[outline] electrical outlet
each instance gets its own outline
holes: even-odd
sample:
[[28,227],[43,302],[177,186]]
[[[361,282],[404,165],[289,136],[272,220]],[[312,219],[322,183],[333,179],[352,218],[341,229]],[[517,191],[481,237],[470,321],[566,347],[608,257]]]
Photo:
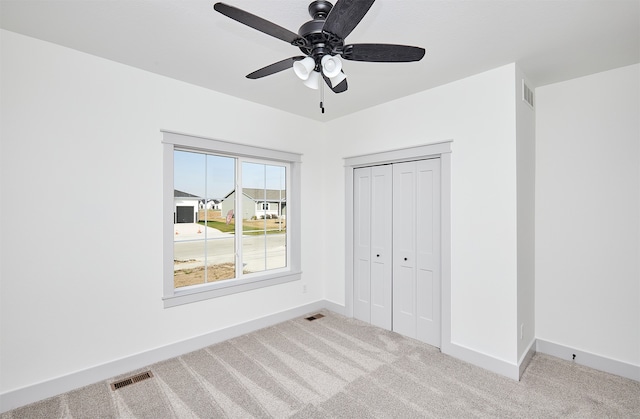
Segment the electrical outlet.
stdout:
[[307,293],[307,286],[308,285],[304,284],[302,286],[302,293],[305,294]]

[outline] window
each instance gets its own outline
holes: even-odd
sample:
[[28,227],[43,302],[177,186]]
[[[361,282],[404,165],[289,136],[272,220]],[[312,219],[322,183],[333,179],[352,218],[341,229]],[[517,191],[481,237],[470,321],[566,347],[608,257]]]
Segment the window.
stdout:
[[[164,291],[165,308],[173,306],[300,279],[300,231],[298,218],[300,154],[279,151],[163,131],[164,157]],[[219,202],[216,206],[203,204],[209,202]]]

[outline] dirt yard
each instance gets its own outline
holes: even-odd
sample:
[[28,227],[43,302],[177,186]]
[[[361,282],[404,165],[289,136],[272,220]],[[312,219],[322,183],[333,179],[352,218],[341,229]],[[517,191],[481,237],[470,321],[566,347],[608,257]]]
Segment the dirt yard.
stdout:
[[[203,284],[205,280],[205,271],[204,267],[188,268],[174,271],[174,287],[177,288],[192,285]],[[214,265],[210,265],[207,270],[207,276],[208,282],[212,282],[235,278],[235,267],[233,263],[223,263],[225,264]]]

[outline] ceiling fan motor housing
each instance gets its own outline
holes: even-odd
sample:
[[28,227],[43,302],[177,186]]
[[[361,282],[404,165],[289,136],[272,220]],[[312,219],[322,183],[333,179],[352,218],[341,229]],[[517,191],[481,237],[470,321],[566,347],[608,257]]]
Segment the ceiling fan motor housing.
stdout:
[[323,0],[315,0],[309,5],[308,9],[309,13],[313,19],[325,19],[331,10],[333,6],[329,1]]
[[298,43],[294,43],[304,54],[313,58],[316,62],[316,70],[319,70],[321,58],[327,54],[334,55],[338,54],[344,44],[344,40],[332,34],[323,31],[326,18],[333,6],[331,3],[325,0],[316,0],[310,4],[308,10],[313,20],[307,22],[301,26],[298,32],[301,38]]

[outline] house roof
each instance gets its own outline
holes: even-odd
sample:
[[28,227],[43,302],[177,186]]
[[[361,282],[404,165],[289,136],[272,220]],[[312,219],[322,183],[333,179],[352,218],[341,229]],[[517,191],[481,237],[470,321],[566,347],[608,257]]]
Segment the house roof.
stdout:
[[174,190],[174,198],[195,198],[200,199],[200,197],[196,195],[195,195],[185,192],[175,189]]
[[[266,200],[271,202],[286,201],[286,190],[263,189],[251,188],[243,188],[243,194],[249,198],[255,201],[261,201],[265,200],[265,191],[266,193]],[[235,189],[225,196],[225,200],[227,198],[235,192]]]

